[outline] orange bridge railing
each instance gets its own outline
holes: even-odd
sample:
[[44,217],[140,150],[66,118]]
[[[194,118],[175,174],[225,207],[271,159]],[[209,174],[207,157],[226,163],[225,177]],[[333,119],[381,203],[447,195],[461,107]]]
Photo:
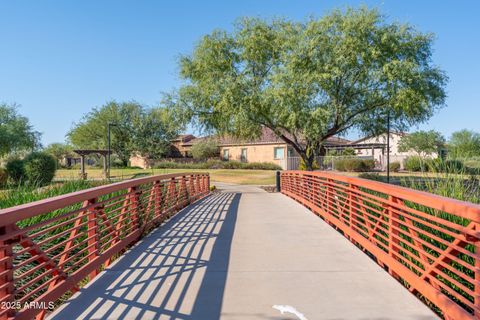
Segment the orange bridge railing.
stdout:
[[183,173],[152,176],[111,184],[51,198],[11,208],[0,210],[0,319],[14,318],[19,319],[43,318],[47,309],[52,307],[51,303],[65,298],[64,293],[77,291],[81,285],[94,277],[115,258],[144,234],[184,207],[209,193],[209,175],[201,173]]
[[474,204],[378,182],[323,172],[287,171],[281,173],[281,191],[310,209],[377,261],[382,267],[446,319],[480,319],[480,206]]

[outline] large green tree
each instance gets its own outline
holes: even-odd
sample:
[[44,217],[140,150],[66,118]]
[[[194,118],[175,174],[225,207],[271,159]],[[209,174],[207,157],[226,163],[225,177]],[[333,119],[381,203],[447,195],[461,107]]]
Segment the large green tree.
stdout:
[[430,156],[434,153],[439,153],[441,149],[445,144],[445,139],[442,134],[434,130],[428,131],[419,131],[403,136],[400,140],[398,148],[400,152],[407,152],[411,151],[417,153],[417,155],[423,157]]
[[360,8],[333,12],[319,19],[311,19],[305,22],[296,22],[280,19],[269,22],[259,19],[246,18],[239,20],[232,32],[217,30],[201,39],[191,54],[180,58],[180,74],[184,82],[174,97],[174,103],[184,109],[196,124],[208,129],[214,129],[220,133],[250,138],[259,134],[262,127],[267,127],[297,151],[306,163],[307,169],[311,170],[315,156],[325,154],[324,143],[330,136],[345,134],[351,128],[367,133],[379,133],[385,130],[388,113],[393,127],[402,130],[409,126],[426,120],[444,103],[446,75],[430,61],[433,35],[422,33],[407,24],[387,23],[384,17],[375,10]]
[[90,112],[85,115],[81,121],[75,124],[68,134],[68,138],[74,146],[79,148],[106,149],[108,145],[107,138],[108,123],[114,124],[111,128],[111,146],[112,152],[116,154],[123,163],[123,165],[127,165],[130,157],[133,153],[137,152],[145,156],[156,157],[168,151],[167,146],[170,139],[175,136],[182,127],[178,125],[173,113],[163,108],[146,108],[140,104],[135,102],[124,102],[122,103],[111,101],[99,108],[95,108]]
[[449,152],[456,157],[465,157],[480,156],[480,134],[471,130],[463,129],[464,130],[457,131],[452,134],[449,140],[448,145]]
[[34,130],[28,119],[18,113],[16,105],[0,104],[0,156],[4,156],[12,152],[27,150],[30,151],[40,146],[40,133]]

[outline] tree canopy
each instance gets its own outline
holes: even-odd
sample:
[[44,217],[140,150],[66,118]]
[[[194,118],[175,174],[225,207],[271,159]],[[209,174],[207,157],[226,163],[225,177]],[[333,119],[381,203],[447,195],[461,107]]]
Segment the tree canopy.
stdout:
[[12,152],[27,150],[32,151],[40,146],[40,133],[34,130],[28,119],[17,112],[17,106],[15,105],[0,104],[0,156],[4,156]]
[[471,130],[463,129],[464,130],[457,131],[452,134],[449,140],[448,145],[449,153],[456,157],[465,157],[480,156],[480,134]]
[[58,165],[61,161],[65,157],[73,156],[73,148],[71,145],[63,143],[52,143],[45,147],[43,151],[48,154],[52,156],[56,159]]
[[440,149],[445,146],[445,139],[442,134],[433,130],[428,131],[419,131],[403,136],[400,140],[398,148],[400,152],[407,152],[409,151],[416,152],[418,156],[424,157],[426,156],[430,156],[435,153],[439,153]]
[[236,23],[233,31],[216,30],[200,39],[191,55],[182,56],[179,63],[182,85],[173,97],[175,105],[181,107],[192,121],[200,127],[243,138],[251,138],[260,134],[262,127],[267,127],[296,150],[305,161],[307,168],[311,170],[315,155],[324,153],[324,142],[331,136],[344,134],[353,128],[366,133],[379,133],[385,130],[387,116],[389,112],[392,127],[402,130],[413,124],[427,120],[444,102],[447,76],[431,62],[433,35],[420,32],[408,24],[388,23],[378,11],[361,8],[342,11],[336,10],[321,18],[298,22],[281,19],[267,21],[256,18],[243,18]]
[[174,113],[165,108],[147,108],[135,102],[124,102],[120,103],[112,101],[99,108],[95,108],[83,117],[81,121],[75,124],[68,134],[68,138],[74,146],[79,148],[106,149],[108,145],[107,137],[108,123],[114,124],[111,127],[111,146],[112,152],[116,154],[125,166],[133,152],[137,152],[143,156],[154,158],[164,155],[169,151],[169,141],[176,136],[182,128],[176,119]]

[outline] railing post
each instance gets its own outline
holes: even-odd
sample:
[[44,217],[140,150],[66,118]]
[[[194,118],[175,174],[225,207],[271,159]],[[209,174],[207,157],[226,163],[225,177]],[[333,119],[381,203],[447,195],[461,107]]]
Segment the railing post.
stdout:
[[[99,255],[99,238],[98,234],[97,213],[97,208],[93,205],[97,202],[97,198],[88,200],[87,206],[91,206],[87,209],[88,229],[88,237],[89,239],[87,243],[88,247],[89,258],[88,259],[89,263],[96,259]],[[93,270],[88,277],[92,280],[98,273],[98,269]]]
[[[7,304],[14,302],[14,291],[15,289],[14,284],[13,261],[13,251],[11,242],[8,240],[4,241],[0,241],[0,274],[3,274],[0,277],[0,300],[2,303],[2,308],[0,311],[0,319],[8,319],[12,317],[16,312],[14,307]],[[4,235],[8,233],[13,230],[13,226],[6,225],[0,228],[0,235]]]
[[276,171],[276,190],[277,192],[281,192],[281,178],[280,180],[281,176],[280,171]]

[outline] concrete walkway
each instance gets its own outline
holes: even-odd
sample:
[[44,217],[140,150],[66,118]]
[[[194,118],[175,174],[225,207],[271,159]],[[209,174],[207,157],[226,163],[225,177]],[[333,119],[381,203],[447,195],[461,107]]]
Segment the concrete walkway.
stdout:
[[[438,319],[432,312],[363,253],[320,219],[299,204],[283,195],[267,193],[257,187],[227,185],[221,184],[222,192],[213,195],[184,210],[167,223],[153,232],[49,317],[53,319],[273,319]],[[305,317],[289,313],[281,314],[273,305],[290,305]]]

